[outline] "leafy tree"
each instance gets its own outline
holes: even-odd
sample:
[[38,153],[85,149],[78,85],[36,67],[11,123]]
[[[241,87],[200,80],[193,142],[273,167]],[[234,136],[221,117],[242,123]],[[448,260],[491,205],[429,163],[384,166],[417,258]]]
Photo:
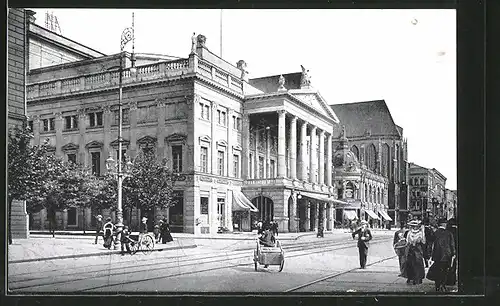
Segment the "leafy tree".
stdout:
[[129,177],[124,180],[123,187],[123,200],[124,208],[128,209],[135,207],[145,212],[153,211],[153,217],[155,208],[165,209],[175,204],[172,199],[173,193],[174,174],[163,163],[158,161],[154,153],[141,153],[135,159],[131,167]]

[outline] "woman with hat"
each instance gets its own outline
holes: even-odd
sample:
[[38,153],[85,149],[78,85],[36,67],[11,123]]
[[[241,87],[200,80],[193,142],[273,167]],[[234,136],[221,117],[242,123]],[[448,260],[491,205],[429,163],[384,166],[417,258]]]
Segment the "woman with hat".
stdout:
[[357,244],[359,252],[360,268],[365,270],[366,266],[367,258],[369,242],[372,238],[372,236],[371,232],[368,228],[368,222],[362,219],[361,224],[361,228],[352,233],[353,240],[354,238],[355,240],[355,236],[358,235],[358,242]]
[[425,276],[424,259],[423,257],[424,253],[424,246],[426,242],[425,237],[424,229],[422,226],[421,221],[413,220],[408,223],[410,230],[405,233],[405,237],[408,244],[405,253],[406,257],[405,268],[403,271],[403,277],[407,278],[407,284],[421,284],[422,280]]
[[115,227],[110,217],[109,217],[105,220],[108,221],[104,224],[103,228],[104,236],[104,242],[103,246],[106,248],[110,249],[112,244],[113,237],[113,233],[115,229]]
[[172,234],[171,236],[169,224],[167,219],[165,218],[164,217],[162,224],[161,222],[160,230],[162,243],[165,244],[168,242],[169,242],[173,241]]
[[432,259],[434,261],[434,265],[436,265],[435,286],[436,291],[446,291],[446,287],[445,287],[448,274],[453,260],[455,256],[455,243],[453,235],[450,231],[446,229],[447,223],[446,219],[440,219],[439,222],[439,227],[435,234],[436,238],[433,246]]

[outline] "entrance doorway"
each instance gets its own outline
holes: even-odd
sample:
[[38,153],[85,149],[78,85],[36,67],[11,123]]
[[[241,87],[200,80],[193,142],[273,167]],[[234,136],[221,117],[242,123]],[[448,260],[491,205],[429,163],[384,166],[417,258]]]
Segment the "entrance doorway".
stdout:
[[172,199],[173,199],[173,206],[170,206],[168,211],[169,215],[169,223],[171,232],[178,233],[183,232],[183,212],[184,196],[183,191],[174,191]]
[[252,220],[252,224],[255,221],[272,221],[274,216],[274,204],[272,200],[270,198],[262,196],[258,196],[251,201],[254,205],[259,211],[256,216],[257,220]]
[[315,227],[316,227],[317,211],[317,204],[311,202],[310,205],[310,231],[314,231]]
[[304,232],[306,231],[305,227],[306,221],[306,215],[307,205],[302,201],[301,200],[298,204],[298,208],[299,226],[299,230],[300,232]]
[[225,221],[225,198],[218,198],[217,201],[217,214],[218,228],[222,228],[226,226]]

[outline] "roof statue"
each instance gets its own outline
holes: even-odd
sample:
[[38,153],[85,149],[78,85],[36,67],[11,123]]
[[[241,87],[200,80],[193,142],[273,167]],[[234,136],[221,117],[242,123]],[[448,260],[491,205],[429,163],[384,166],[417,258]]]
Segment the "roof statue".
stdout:
[[302,88],[306,88],[311,86],[311,83],[309,74],[309,70],[307,69],[302,65],[301,64],[302,72],[300,84],[301,89]]
[[239,60],[237,63],[237,68],[241,70],[241,79],[246,80],[246,77],[248,73],[246,70],[247,66],[246,62],[243,60]]
[[346,130],[345,125],[342,125],[342,129],[341,136],[342,139],[346,139]]
[[279,79],[278,83],[279,81],[279,86],[278,91],[286,91],[286,88],[284,87],[285,81],[285,77],[284,79],[283,75],[280,75]]
[[204,35],[200,34],[197,37],[197,47],[201,48],[205,47],[206,41],[206,37]]
[[192,43],[191,54],[195,54],[196,52],[197,38],[195,32],[193,32],[192,41]]

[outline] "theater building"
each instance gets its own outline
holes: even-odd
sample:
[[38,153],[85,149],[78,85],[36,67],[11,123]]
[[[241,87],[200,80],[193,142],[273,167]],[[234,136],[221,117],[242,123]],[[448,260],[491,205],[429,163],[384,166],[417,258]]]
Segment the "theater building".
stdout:
[[334,154],[335,175],[338,199],[350,204],[337,210],[337,220],[354,219],[355,217],[368,221],[375,227],[398,223],[401,219],[405,220],[407,212],[407,143],[403,136],[403,129],[396,125],[384,100],[330,105],[338,117],[344,128],[335,130],[333,137],[336,141],[336,150]]
[[[244,60],[232,65],[208,50],[204,35],[198,35],[187,58],[148,55],[136,56],[136,73],[131,72],[130,54],[125,53],[74,61],[30,70],[27,94],[28,111],[36,145],[48,139],[54,153],[68,160],[89,165],[97,176],[105,172],[105,161],[110,155],[117,160],[118,94],[118,72],[116,67],[121,55],[125,63],[123,82],[123,123],[124,153],[134,158],[142,150],[155,149],[159,160],[166,160],[173,171],[186,175],[186,180],[176,182],[174,186],[177,204],[169,209],[155,211],[155,216],[168,218],[173,230],[189,233],[215,233],[222,228],[230,230],[250,230],[257,220],[276,220],[281,231],[312,231],[322,226],[327,230],[333,229],[335,205],[346,204],[338,199],[332,176],[332,134],[339,131],[339,120],[332,109],[316,89],[311,86],[307,70],[296,73],[249,79]],[[58,226],[62,229],[91,229],[97,212],[115,218],[113,211],[96,212],[89,209],[72,208],[57,213]],[[42,229],[48,226],[46,211],[32,215],[31,229]],[[144,212],[133,210],[124,212],[124,222],[135,228]]]

